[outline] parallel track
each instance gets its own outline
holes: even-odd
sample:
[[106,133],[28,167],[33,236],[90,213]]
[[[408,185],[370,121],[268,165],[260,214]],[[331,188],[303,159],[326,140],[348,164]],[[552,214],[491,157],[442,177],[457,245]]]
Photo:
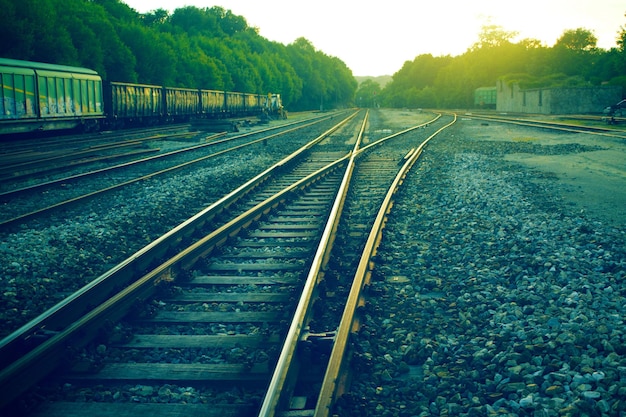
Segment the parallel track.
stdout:
[[[21,198],[25,198],[24,210],[7,213],[8,217],[0,218],[0,227],[12,227],[40,216],[48,215],[52,211],[61,210],[101,195],[156,176],[171,173],[204,162],[209,159],[259,143],[278,137],[283,134],[326,120],[326,117],[309,123],[294,123],[278,128],[265,129],[227,138],[219,139],[220,135],[213,135],[210,142],[138,160],[42,183],[10,191],[0,194],[0,201],[10,203],[14,210],[19,210]],[[95,178],[103,178],[93,187],[75,191],[70,185],[87,179],[91,180]],[[33,201],[41,201],[42,206],[32,206]],[[50,204],[50,195],[59,196]]]
[[[68,297],[51,309],[14,332],[0,342],[0,366],[4,369],[0,374],[0,383],[6,390],[2,398],[6,403],[11,397],[11,392],[16,393],[31,385],[55,367],[57,362],[63,355],[63,347],[71,336],[73,326],[83,327],[92,323],[104,314],[108,314],[105,304],[118,302],[110,300],[123,288],[135,287],[129,290],[132,293],[146,291],[150,294],[154,287],[151,282],[166,279],[160,275],[163,271],[153,271],[153,276],[144,277],[143,281],[137,284],[133,284],[138,273],[151,270],[162,262],[165,254],[180,251],[181,242],[194,243],[199,247],[207,242],[207,238],[197,240],[207,234],[206,227],[217,228],[210,238],[218,242],[223,239],[219,233],[233,233],[249,221],[240,215],[226,227],[219,216],[226,216],[225,211],[231,211],[228,220],[241,213],[233,205],[243,197],[274,176],[285,167],[301,158],[308,148],[304,146],[301,150],[286,158],[260,174],[195,216],[171,231],[98,278],[82,289]],[[85,318],[95,306],[102,305],[104,310],[94,314],[99,317]],[[322,140],[334,130],[340,127],[345,121],[311,142],[310,146]],[[53,352],[54,362],[40,356],[42,352]],[[110,319],[123,316],[122,309],[115,309]],[[202,251],[202,249],[187,250],[180,257],[195,251]],[[272,202],[268,203],[269,207],[280,202],[280,195],[276,203]],[[168,267],[164,267],[167,271],[165,275],[172,273]],[[212,240],[208,246],[216,246]],[[72,342],[74,347],[81,344]],[[261,214],[265,207],[260,207]]]
[[[0,381],[5,392],[15,391],[11,384],[25,382],[40,353],[47,354],[47,360],[64,356],[60,350],[70,342],[74,349],[88,343],[101,330],[103,322],[115,322],[132,311],[125,324],[109,326],[105,338],[96,338],[95,351],[100,353],[75,363],[74,372],[64,377],[74,385],[90,381],[97,384],[138,383],[159,388],[166,381],[168,390],[177,385],[201,383],[202,388],[220,386],[220,392],[251,390],[242,399],[227,395],[223,405],[201,405],[154,404],[58,403],[41,410],[42,415],[132,415],[138,413],[173,415],[203,410],[203,415],[255,415],[269,382],[270,388],[259,415],[328,415],[341,387],[338,380],[351,330],[357,305],[385,219],[393,200],[393,195],[411,166],[415,163],[426,141],[417,148],[408,146],[395,151],[396,157],[376,155],[374,148],[391,139],[412,132],[412,128],[362,149],[356,145],[348,159],[343,151],[315,151],[286,176],[250,196],[246,203],[231,207],[230,215],[235,217],[156,268],[151,268],[137,281],[110,298],[100,296],[102,304],[79,319],[64,319],[71,326],[66,330],[61,328],[32,352],[30,359],[18,358],[0,373]],[[367,204],[362,217],[340,226],[341,212],[345,204],[356,162],[361,157],[359,185],[367,181],[368,194],[356,191],[361,197],[352,210],[357,212]],[[347,240],[356,225],[360,241],[349,248],[342,247],[340,256],[352,257],[356,262],[333,269],[328,264],[336,234]],[[163,349],[182,351],[180,363],[133,363],[146,352],[157,352]],[[348,303],[341,322],[314,313],[313,301],[329,297],[335,311]],[[230,357],[231,364],[215,364],[189,359],[190,353],[196,359],[208,353]],[[324,275],[356,275],[352,282],[325,282]],[[319,396],[301,390],[313,382],[321,389]],[[329,332],[314,334],[308,331],[314,326],[329,326]],[[41,322],[17,337],[22,340],[45,322]],[[320,357],[309,349],[301,350],[305,346],[322,346]],[[70,338],[75,329],[83,334],[80,342]],[[317,366],[306,370],[306,361],[312,358]],[[67,303],[65,310],[73,316],[73,303]],[[148,303],[137,304],[137,300],[153,300]],[[12,347],[8,340],[0,348]],[[319,283],[324,283],[323,292],[317,288]]]
[[147,142],[169,138],[189,137],[198,133],[188,131],[188,125],[178,126],[164,126],[157,128],[132,130],[117,132],[107,132],[100,134],[79,135],[31,139],[25,137],[13,140],[2,140],[0,150],[0,160],[2,164],[0,171],[0,183],[38,172],[43,173],[55,170],[59,167],[71,165],[94,155],[100,155],[110,150],[141,145]]
[[491,115],[476,113],[472,113],[463,115],[463,117],[481,120],[515,124],[515,125],[549,129],[552,130],[579,133],[590,133],[622,139],[626,139],[626,131],[620,129],[610,128],[603,126],[598,126],[578,124],[558,122],[534,119],[531,117],[524,117],[500,115]]

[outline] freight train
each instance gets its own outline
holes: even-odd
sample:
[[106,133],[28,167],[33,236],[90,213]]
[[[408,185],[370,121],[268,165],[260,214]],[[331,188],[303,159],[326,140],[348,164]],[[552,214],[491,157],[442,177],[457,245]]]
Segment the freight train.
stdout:
[[17,133],[37,131],[81,128],[86,131],[135,125],[156,124],[170,122],[183,122],[195,119],[211,119],[254,116],[285,117],[279,94],[259,94],[198,89],[103,81],[96,71],[84,68],[0,58],[0,134]]
[[480,87],[474,90],[474,107],[482,109],[496,109],[497,98],[497,94],[496,87]]

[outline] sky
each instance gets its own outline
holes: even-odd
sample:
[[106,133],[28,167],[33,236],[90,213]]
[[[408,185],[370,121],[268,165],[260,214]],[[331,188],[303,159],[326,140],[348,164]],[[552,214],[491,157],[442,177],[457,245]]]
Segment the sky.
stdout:
[[306,38],[318,50],[342,60],[352,71],[354,76],[373,76],[392,75],[402,68],[403,64],[422,54],[437,56],[462,54],[477,41],[483,25],[494,25],[519,34],[513,41],[528,38],[537,39],[547,46],[552,46],[565,30],[582,28],[592,31],[598,39],[597,47],[608,49],[615,47],[620,27],[626,27],[626,2],[622,0],[443,0],[436,1],[416,0],[305,0],[121,0],[139,13],[144,13],[161,8],[173,12],[177,7],[192,6],[200,8],[219,6],[245,18],[249,26],[258,28],[261,37],[287,45],[300,37]]

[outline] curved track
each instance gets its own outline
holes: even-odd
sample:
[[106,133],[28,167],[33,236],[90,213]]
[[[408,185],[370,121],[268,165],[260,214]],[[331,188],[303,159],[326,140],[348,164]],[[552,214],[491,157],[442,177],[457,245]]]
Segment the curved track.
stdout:
[[[153,381],[142,386],[159,386],[154,398],[166,397],[176,390],[175,385],[200,382],[202,387],[219,386],[224,395],[198,389],[200,398],[223,399],[224,407],[211,406],[219,415],[247,415],[259,406],[275,361],[279,364],[270,385],[269,395],[263,402],[262,415],[271,415],[291,408],[310,408],[313,394],[299,392],[312,377],[324,376],[324,354],[314,362],[322,365],[318,372],[294,373],[312,358],[310,346],[327,346],[333,342],[332,330],[340,320],[316,315],[312,300],[318,300],[317,307],[338,301],[333,310],[345,304],[341,295],[352,294],[351,283],[324,280],[323,276],[352,275],[355,269],[347,266],[333,272],[328,266],[332,245],[340,229],[345,239],[357,225],[363,242],[349,249],[352,257],[368,264],[395,190],[419,155],[414,138],[383,157],[374,151],[417,132],[422,136],[426,133],[412,128],[365,148],[346,149],[344,136],[337,133],[340,145],[334,145],[330,131],[302,149],[309,156],[289,169],[292,158],[287,158],[271,170],[289,170],[268,183],[268,172],[261,175],[156,243],[64,303],[53,312],[3,341],[4,369],[0,375],[4,392],[10,393],[45,376],[56,361],[65,357],[68,345],[82,353],[73,364],[74,373],[66,376],[66,397],[72,397],[73,388],[90,380],[97,384],[121,382]],[[160,415],[177,412],[175,404],[135,404],[131,398],[129,404],[91,403],[103,415],[144,412]],[[361,202],[345,203],[356,160],[363,158],[360,184],[374,172],[379,185],[370,187],[371,194],[357,193]],[[366,211],[372,215],[340,227],[341,210],[354,204],[372,206]],[[159,352],[163,350],[185,352],[169,364],[154,360],[130,365],[139,357],[156,357],[136,352]],[[64,402],[42,411],[47,415],[71,415],[72,406],[86,412],[85,404],[75,406]],[[246,392],[243,386],[261,386],[259,393],[234,398],[232,392]],[[20,356],[24,341],[43,341],[25,356]],[[313,327],[324,327],[331,330],[320,335],[315,333]],[[209,233],[201,231],[208,221],[213,224]],[[329,405],[324,405],[316,415],[326,415]],[[336,394],[333,387],[324,397],[332,399]],[[235,205],[235,195],[249,194]],[[355,255],[368,246],[369,255]],[[233,388],[224,390],[225,381],[231,381]],[[279,350],[279,343],[284,337],[287,343]],[[222,364],[214,363],[217,358],[228,359]],[[289,327],[291,312],[295,312],[295,319]],[[147,387],[137,398],[149,393]],[[368,217],[377,218],[370,226]],[[302,341],[308,353],[302,354]]]
[[[193,413],[208,415],[302,415],[331,416],[335,401],[344,391],[349,379],[351,339],[362,320],[358,307],[368,302],[364,291],[376,262],[376,249],[396,194],[408,170],[415,164],[425,144],[448,121],[437,120],[422,132],[412,128],[362,149],[357,139],[353,148],[345,146],[347,136],[361,137],[365,124],[358,128],[353,123],[304,147],[307,157],[296,162],[286,159],[274,167],[280,176],[261,176],[189,223],[197,226],[176,232],[151,249],[163,256],[141,254],[129,264],[120,266],[124,280],[75,297],[82,300],[82,314],[63,319],[66,324],[50,331],[58,317],[29,328],[1,353],[14,356],[4,364],[2,392],[9,393],[32,377],[31,365],[45,369],[44,362],[70,361],[66,349],[72,347],[71,370],[46,389],[58,400],[39,410],[39,415],[179,415]],[[33,344],[32,356],[44,353],[43,360],[18,357],[25,342]],[[419,131],[419,142],[402,138]],[[82,335],[76,340],[72,334],[77,329]],[[66,309],[60,316],[74,314]],[[94,311],[89,304],[99,305]]]

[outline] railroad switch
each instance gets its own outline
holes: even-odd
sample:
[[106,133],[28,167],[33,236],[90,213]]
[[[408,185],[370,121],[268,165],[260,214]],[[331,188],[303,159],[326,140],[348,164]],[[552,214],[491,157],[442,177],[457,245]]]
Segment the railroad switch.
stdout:
[[301,337],[299,343],[298,348],[304,359],[305,357],[309,363],[317,363],[320,359],[327,360],[330,355],[336,336],[336,331],[329,331],[331,332],[315,333],[305,332]]
[[300,339],[301,342],[305,342],[318,343],[322,344],[323,343],[328,343],[332,346],[336,336],[336,331],[330,331],[328,332],[318,333],[304,332]]

